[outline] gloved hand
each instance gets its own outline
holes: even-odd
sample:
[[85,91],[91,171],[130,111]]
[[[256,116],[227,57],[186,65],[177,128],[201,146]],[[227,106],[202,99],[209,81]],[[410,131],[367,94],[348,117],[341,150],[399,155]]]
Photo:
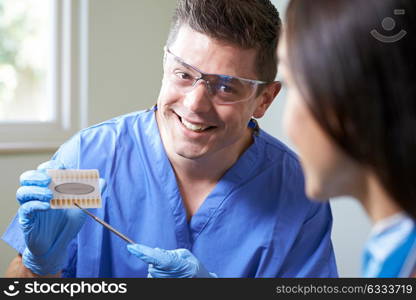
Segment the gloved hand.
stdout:
[[76,236],[84,222],[86,217],[85,213],[78,209],[51,209],[49,202],[53,196],[52,192],[48,187],[51,179],[46,172],[47,169],[64,169],[63,164],[55,160],[51,160],[40,165],[37,170],[26,171],[20,177],[20,181],[21,187],[17,190],[16,197],[18,201],[21,205],[18,211],[19,222],[25,238],[26,248],[22,254],[23,264],[33,272],[40,275],[55,274],[63,269],[66,258],[66,249],[72,239]]
[[143,261],[149,264],[148,271],[148,277],[157,278],[217,278],[217,274],[208,272],[193,254],[189,250],[185,249],[166,250],[157,248],[153,248],[139,244],[128,244],[127,247],[128,251],[136,256]]

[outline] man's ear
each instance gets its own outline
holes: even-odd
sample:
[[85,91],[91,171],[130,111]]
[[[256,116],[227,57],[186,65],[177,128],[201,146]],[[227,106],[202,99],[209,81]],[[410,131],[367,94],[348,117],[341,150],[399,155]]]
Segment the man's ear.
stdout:
[[257,106],[253,114],[254,119],[255,118],[259,118],[263,117],[266,111],[272,103],[276,96],[277,96],[281,89],[281,84],[279,81],[275,81],[275,82],[268,84],[265,89],[261,94],[259,97],[260,98]]

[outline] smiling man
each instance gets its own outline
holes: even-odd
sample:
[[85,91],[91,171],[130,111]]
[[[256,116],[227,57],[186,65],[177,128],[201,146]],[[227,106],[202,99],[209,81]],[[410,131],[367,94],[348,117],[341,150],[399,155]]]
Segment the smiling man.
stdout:
[[280,89],[280,84],[276,82],[257,80],[256,63],[257,50],[252,48],[245,49],[196,31],[184,23],[178,30],[174,41],[165,50],[164,79],[158,102],[156,118],[163,143],[170,161],[174,168],[188,214],[192,216],[223,175],[253,142],[253,129],[248,126],[251,117],[262,117],[264,113]]
[[[303,178],[297,158],[286,146],[260,129],[255,119],[262,117],[280,90],[280,84],[274,81],[277,71],[276,50],[280,26],[279,14],[269,0],[179,0],[164,53],[164,71],[162,87],[156,105],[151,109],[125,115],[83,130],[62,146],[50,162],[36,170],[22,175],[18,198],[21,204],[18,215],[2,238],[22,254],[11,263],[8,276],[128,277],[332,277],[337,275],[330,235],[332,220],[329,205],[309,202],[304,193]],[[98,170],[108,185],[102,190],[103,208],[91,210],[138,243],[129,245],[92,220],[85,220],[79,210],[52,210],[43,202],[48,201],[49,192],[39,178],[45,179],[44,169],[58,167]]]

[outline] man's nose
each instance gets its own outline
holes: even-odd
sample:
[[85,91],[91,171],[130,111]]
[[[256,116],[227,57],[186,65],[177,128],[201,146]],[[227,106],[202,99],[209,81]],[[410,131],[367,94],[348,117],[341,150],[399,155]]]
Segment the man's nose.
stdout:
[[199,113],[203,112],[207,112],[211,109],[212,105],[211,95],[209,91],[209,86],[207,82],[201,79],[195,83],[195,84],[191,91],[186,94],[184,100],[184,105],[191,111]]

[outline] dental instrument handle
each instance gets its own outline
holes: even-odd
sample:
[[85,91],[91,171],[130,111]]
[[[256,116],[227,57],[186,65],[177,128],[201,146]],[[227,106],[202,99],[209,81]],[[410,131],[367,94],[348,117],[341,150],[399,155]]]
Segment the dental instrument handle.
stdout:
[[85,209],[80,206],[76,203],[74,203],[74,205],[81,209],[84,212],[94,219],[94,220],[102,225],[121,238],[125,241],[131,244],[135,244],[135,242],[118,231],[111,226],[107,223],[89,212]]

